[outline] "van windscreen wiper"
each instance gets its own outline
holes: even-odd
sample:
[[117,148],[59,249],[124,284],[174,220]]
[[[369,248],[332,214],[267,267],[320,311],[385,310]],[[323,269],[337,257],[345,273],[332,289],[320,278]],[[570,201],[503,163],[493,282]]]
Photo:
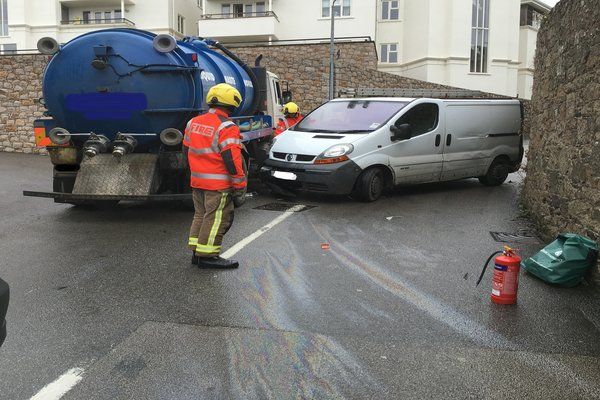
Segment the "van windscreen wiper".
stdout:
[[366,133],[373,132],[373,130],[365,129],[361,129],[363,130],[343,130],[336,133],[345,134],[351,134],[362,133]]

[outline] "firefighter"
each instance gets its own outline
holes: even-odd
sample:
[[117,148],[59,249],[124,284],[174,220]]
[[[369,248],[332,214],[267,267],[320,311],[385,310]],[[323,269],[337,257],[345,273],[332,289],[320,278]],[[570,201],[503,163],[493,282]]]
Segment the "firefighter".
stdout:
[[283,132],[289,129],[301,121],[303,118],[302,114],[300,114],[298,105],[292,102],[288,102],[283,108],[284,118],[280,118],[277,126],[275,129],[275,136],[277,136]]
[[235,109],[241,105],[242,97],[237,89],[227,84],[218,84],[209,90],[206,101],[209,106],[209,111],[190,120],[187,125],[184,138],[184,152],[187,156],[191,174],[191,183],[195,212],[189,235],[189,245],[193,252],[192,263],[200,267],[215,268],[238,268],[239,262],[220,258],[222,240],[232,224],[234,216],[234,208],[233,197],[242,196],[247,184],[243,161],[240,129],[229,118]]

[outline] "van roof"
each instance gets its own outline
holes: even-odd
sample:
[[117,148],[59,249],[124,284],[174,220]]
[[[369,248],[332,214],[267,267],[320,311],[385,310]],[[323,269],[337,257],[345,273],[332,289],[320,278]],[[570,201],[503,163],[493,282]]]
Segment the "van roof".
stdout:
[[399,102],[411,102],[417,100],[433,100],[440,101],[448,103],[461,102],[469,102],[490,103],[519,104],[521,100],[515,99],[501,99],[479,98],[455,99],[438,98],[428,97],[409,98],[407,97],[366,97],[362,98],[339,98],[331,100],[333,101],[376,101]]

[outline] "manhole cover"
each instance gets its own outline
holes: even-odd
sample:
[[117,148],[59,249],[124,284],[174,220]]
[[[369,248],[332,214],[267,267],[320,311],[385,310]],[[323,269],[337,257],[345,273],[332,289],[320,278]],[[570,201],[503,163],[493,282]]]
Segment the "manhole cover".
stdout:
[[288,203],[269,203],[264,205],[253,208],[257,210],[275,211],[286,212],[286,211],[297,212],[302,212],[316,207],[316,206]]
[[527,232],[514,233],[498,232],[494,232],[490,231],[491,236],[495,241],[505,243],[525,243],[536,244],[540,241],[533,235]]

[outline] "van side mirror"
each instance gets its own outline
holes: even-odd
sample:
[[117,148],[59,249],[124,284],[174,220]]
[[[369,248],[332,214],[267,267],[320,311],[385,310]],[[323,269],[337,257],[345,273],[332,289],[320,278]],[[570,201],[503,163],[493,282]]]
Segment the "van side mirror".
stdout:
[[294,100],[293,99],[292,91],[288,90],[286,90],[282,92],[283,103],[286,104]]
[[392,133],[391,139],[392,141],[403,140],[407,140],[411,138],[412,136],[412,132],[410,124],[402,124],[398,126],[394,125],[390,126],[390,130]]

